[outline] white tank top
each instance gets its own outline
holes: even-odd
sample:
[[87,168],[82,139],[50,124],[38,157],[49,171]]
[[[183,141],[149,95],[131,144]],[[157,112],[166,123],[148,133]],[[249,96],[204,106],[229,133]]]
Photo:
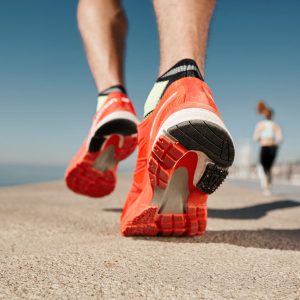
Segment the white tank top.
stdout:
[[262,131],[260,135],[261,139],[271,139],[275,140],[276,138],[276,136],[274,128],[274,123],[270,120],[266,120],[262,122],[263,124],[264,129]]

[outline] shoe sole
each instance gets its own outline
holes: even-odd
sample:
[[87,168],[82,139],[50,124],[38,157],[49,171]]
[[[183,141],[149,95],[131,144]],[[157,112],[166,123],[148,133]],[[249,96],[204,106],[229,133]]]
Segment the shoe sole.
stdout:
[[110,121],[99,128],[91,139],[87,151],[81,160],[77,162],[77,164],[67,171],[65,179],[67,186],[76,193],[96,198],[105,196],[109,194],[114,190],[116,182],[115,171],[118,163],[126,158],[133,153],[137,145],[136,124],[130,121],[118,119]]
[[[171,236],[185,236],[204,235],[207,219],[206,194],[211,194],[221,185],[228,173],[228,167],[233,163],[234,155],[234,148],[232,140],[228,132],[218,125],[210,121],[196,120],[192,120],[179,123],[164,130],[165,135],[161,135],[156,141],[150,156],[148,171],[153,192],[152,203],[122,228],[124,236],[139,235],[154,236],[158,235]],[[180,185],[180,177],[186,183]]]

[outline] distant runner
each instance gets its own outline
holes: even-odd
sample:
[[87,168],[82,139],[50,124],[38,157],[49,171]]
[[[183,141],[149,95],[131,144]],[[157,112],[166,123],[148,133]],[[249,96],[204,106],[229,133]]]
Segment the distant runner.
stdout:
[[265,195],[267,196],[271,195],[272,173],[272,167],[276,158],[279,144],[282,143],[283,138],[281,129],[279,125],[272,121],[273,115],[274,113],[272,109],[266,106],[266,105],[263,101],[259,101],[257,105],[257,110],[258,114],[264,116],[265,120],[258,122],[255,129],[254,136],[254,140],[260,144],[260,164],[257,169],[259,178]]

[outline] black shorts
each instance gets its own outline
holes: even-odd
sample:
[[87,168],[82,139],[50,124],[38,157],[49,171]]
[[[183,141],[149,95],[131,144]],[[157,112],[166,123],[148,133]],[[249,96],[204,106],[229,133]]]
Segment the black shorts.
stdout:
[[277,151],[277,146],[263,146],[262,148],[261,146],[260,158],[260,162],[263,167],[265,172],[269,172],[271,169],[276,157]]

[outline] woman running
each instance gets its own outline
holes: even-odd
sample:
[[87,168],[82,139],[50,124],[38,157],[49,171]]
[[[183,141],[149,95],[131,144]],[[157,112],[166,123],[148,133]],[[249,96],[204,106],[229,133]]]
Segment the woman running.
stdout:
[[278,146],[282,141],[282,132],[280,126],[274,122],[272,120],[274,112],[271,108],[267,107],[263,101],[259,101],[257,105],[257,113],[263,116],[266,119],[257,123],[254,134],[254,140],[260,144],[260,164],[257,169],[258,169],[258,175],[265,195],[271,195],[272,174],[271,173],[272,167],[276,157]]

